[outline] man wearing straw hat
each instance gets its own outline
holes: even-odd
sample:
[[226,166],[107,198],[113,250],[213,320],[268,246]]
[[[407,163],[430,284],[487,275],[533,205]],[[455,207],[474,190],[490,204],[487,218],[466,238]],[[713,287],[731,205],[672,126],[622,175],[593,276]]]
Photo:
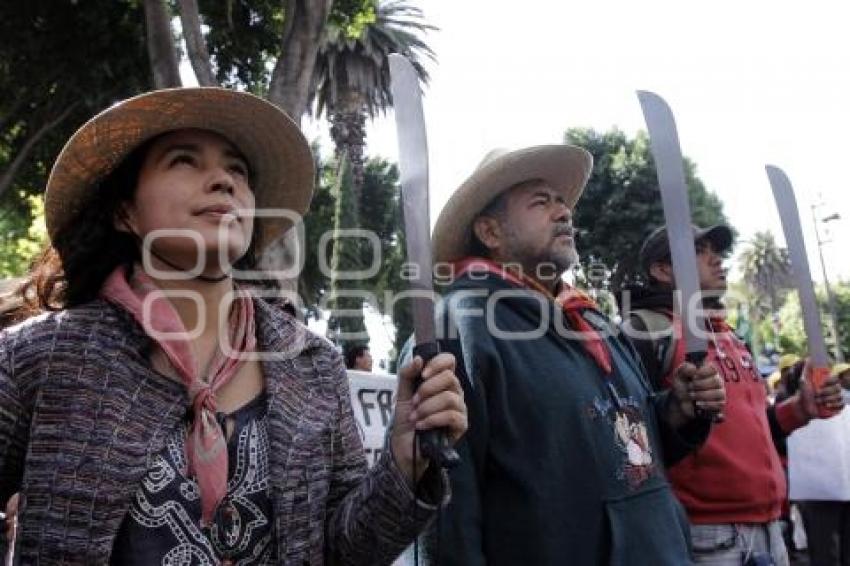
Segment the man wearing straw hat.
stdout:
[[802,360],[796,354],[785,354],[780,357],[777,369],[778,375],[778,382],[773,386],[776,392],[776,400],[783,400],[796,393],[799,386],[799,374],[797,377],[797,383],[793,383],[794,379],[795,367],[797,364],[801,364]]
[[631,345],[615,333],[609,320],[586,295],[564,283],[560,276],[577,261],[571,214],[592,169],[592,157],[585,150],[564,144],[491,153],[449,200],[437,220],[433,241],[437,269],[452,276],[440,318],[444,347],[456,355],[469,413],[468,439],[459,445],[462,462],[452,474],[453,501],[442,516],[436,548],[440,564],[475,565],[645,564],[678,566],[689,563],[687,522],[663,474],[664,460],[682,455],[700,441],[708,426],[694,421],[694,404],[718,411],[724,406],[724,386],[714,370],[682,365],[674,392],[655,397]]
[[767,377],[767,382],[769,386],[769,393],[772,394],[774,399],[785,398],[794,392],[787,391],[787,385],[791,376],[794,365],[798,363],[800,359],[796,354],[785,354],[780,357],[779,362],[775,371]]

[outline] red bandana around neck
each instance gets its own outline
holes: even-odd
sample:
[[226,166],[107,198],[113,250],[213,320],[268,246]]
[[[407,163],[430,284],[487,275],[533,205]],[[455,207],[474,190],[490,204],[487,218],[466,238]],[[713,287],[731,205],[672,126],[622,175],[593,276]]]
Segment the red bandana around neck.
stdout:
[[216,418],[216,407],[215,393],[232,379],[244,362],[244,354],[256,351],[254,309],[252,299],[244,294],[237,294],[234,298],[229,319],[229,344],[232,354],[228,355],[217,348],[207,370],[208,380],[203,379],[193,345],[179,316],[170,302],[140,266],[136,265],[129,280],[123,266],[117,267],[106,280],[100,292],[103,298],[123,308],[133,316],[164,355],[186,387],[194,417],[186,442],[186,455],[190,474],[194,475],[199,487],[202,511],[202,523],[207,526],[211,523],[215,510],[227,491],[228,456],[225,435]]
[[515,285],[533,290],[541,293],[553,300],[560,306],[572,328],[584,334],[581,342],[586,351],[603,371],[607,375],[612,372],[612,364],[610,352],[604,340],[596,329],[587,322],[583,315],[584,311],[590,309],[599,311],[598,305],[585,293],[564,283],[561,284],[556,296],[537,282],[509,267],[481,257],[468,257],[454,263],[455,278],[459,278],[466,273],[471,271],[492,273]]

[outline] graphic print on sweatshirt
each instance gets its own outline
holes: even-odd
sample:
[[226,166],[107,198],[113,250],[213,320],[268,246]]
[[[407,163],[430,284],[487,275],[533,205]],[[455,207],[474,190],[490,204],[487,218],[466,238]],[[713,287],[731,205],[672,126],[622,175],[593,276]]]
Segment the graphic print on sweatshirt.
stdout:
[[617,479],[625,482],[630,490],[636,490],[655,474],[656,468],[647,426],[641,412],[639,403],[631,397],[618,397],[616,402],[609,398],[597,397],[588,411],[592,419],[598,419],[606,423],[610,427],[614,445],[618,451],[620,462],[618,468]]

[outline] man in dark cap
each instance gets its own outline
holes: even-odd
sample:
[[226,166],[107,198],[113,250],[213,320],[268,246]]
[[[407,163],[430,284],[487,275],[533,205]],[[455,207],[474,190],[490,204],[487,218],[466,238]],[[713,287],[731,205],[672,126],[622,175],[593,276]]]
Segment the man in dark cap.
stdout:
[[[719,370],[725,381],[727,399],[724,421],[714,425],[707,441],[701,448],[668,469],[669,478],[689,517],[694,555],[696,563],[718,565],[765,564],[788,565],[788,559],[778,520],[787,494],[785,479],[777,450],[784,451],[784,437],[817,416],[817,404],[841,407],[841,390],[834,379],[815,395],[809,387],[776,406],[768,406],[763,383],[749,350],[726,323],[721,299],[727,288],[726,271],[722,262],[732,248],[733,236],[729,226],[719,225],[706,228],[693,228],[706,329],[709,338],[706,362]],[[656,389],[663,390],[670,387],[675,368],[685,359],[685,343],[681,338],[681,321],[673,313],[674,277],[666,231],[663,226],[650,233],[641,250],[640,259],[647,283],[628,288],[622,298],[626,332],[630,334]]]

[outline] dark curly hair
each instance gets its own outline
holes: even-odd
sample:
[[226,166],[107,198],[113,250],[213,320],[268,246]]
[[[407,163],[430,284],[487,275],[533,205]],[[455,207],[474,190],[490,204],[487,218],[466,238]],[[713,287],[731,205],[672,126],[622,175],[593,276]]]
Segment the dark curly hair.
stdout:
[[[115,228],[115,220],[124,206],[130,203],[134,196],[140,172],[149,149],[158,138],[156,137],[138,146],[110,173],[92,189],[92,194],[97,196],[97,201],[86,206],[53,237],[47,247],[34,262],[26,279],[16,292],[21,304],[10,316],[16,322],[44,311],[56,311],[84,304],[96,298],[106,278],[116,267],[123,265],[129,268],[141,260],[140,246],[135,236]],[[253,236],[248,250],[233,266],[239,269],[258,270],[258,253],[256,247],[259,223],[255,223]],[[275,281],[250,281],[250,283],[262,287],[276,287]]]

